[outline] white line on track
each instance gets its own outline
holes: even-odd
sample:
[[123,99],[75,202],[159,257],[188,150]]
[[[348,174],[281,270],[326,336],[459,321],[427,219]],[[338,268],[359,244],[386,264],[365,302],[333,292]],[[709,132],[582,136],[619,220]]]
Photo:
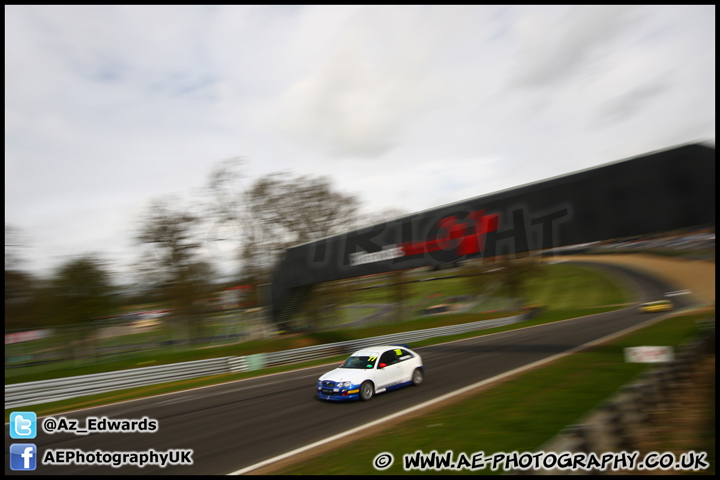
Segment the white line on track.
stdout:
[[[227,475],[242,475],[320,446],[357,433],[361,431],[433,405],[496,381],[556,360],[560,358],[610,340],[647,326],[666,318],[671,315],[662,315],[642,323],[573,348],[566,351],[515,369],[446,394],[436,398],[349,430],[318,441],[230,473]],[[681,311],[674,311],[675,315]]]

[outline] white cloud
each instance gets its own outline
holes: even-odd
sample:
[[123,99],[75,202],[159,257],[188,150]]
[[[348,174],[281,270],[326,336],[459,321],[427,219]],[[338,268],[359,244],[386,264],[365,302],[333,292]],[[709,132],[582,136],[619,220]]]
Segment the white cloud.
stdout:
[[513,35],[517,49],[515,81],[520,85],[546,85],[577,74],[581,70],[602,59],[603,54],[616,45],[615,39],[631,26],[632,8],[623,6],[572,6],[558,7],[538,6],[533,8],[523,9],[513,28]]
[[[453,108],[465,100],[458,90],[458,85],[467,88],[467,79],[452,76],[455,68],[463,69],[462,65],[445,63],[447,56],[455,56],[454,50],[471,36],[476,26],[468,21],[465,8],[386,7],[364,9],[345,21],[343,30],[327,40],[333,44],[325,59],[292,84],[284,94],[276,114],[283,132],[301,142],[328,154],[338,156],[378,157],[397,146],[403,133],[411,127],[417,119],[434,114],[437,110]],[[461,57],[458,61],[475,60]]]
[[5,7],[5,220],[28,233],[33,242],[33,263],[47,265],[66,255],[104,249],[131,257],[132,219],[149,198],[170,194],[191,197],[204,183],[213,164],[224,158],[244,156],[249,180],[273,171],[330,176],[342,190],[360,195],[368,209],[399,208],[411,212],[715,135],[715,6],[16,6]]

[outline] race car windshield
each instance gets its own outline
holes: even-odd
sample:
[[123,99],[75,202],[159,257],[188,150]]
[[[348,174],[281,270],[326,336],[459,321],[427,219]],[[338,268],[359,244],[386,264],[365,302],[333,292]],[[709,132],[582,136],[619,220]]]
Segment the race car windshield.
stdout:
[[340,368],[359,369],[369,369],[373,368],[377,359],[377,356],[350,356],[346,361],[341,364]]

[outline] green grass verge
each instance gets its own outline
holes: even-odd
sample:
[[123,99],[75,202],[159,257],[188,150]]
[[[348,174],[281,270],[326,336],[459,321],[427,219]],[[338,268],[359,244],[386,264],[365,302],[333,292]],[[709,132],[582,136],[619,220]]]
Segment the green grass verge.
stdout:
[[[606,344],[573,354],[541,368],[519,374],[510,381],[504,382],[469,398],[353,442],[316,458],[305,458],[302,464],[282,469],[272,473],[283,474],[315,474],[358,475],[382,473],[386,475],[403,474],[402,461],[403,455],[420,451],[424,453],[453,451],[456,456],[463,452],[469,456],[482,450],[486,456],[495,452],[534,451],[568,425],[574,424],[644,370],[647,365],[624,363],[624,347],[643,345],[666,345],[677,346],[697,332],[697,319],[708,318],[708,314],[676,316],[634,332]],[[372,459],[381,452],[390,452],[396,460],[389,469],[379,472],[372,467]],[[500,473],[488,470],[467,473]],[[714,448],[714,430],[711,440]]]
[[527,304],[543,305],[553,310],[575,309],[592,306],[620,304],[628,301],[628,293],[612,273],[602,269],[562,263],[552,265],[552,275],[543,275],[530,279],[528,283],[528,293]]

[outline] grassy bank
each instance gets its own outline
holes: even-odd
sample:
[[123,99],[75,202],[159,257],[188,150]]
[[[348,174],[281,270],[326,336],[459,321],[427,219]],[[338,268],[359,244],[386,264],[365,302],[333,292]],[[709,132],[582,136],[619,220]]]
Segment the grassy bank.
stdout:
[[[678,316],[639,330],[603,345],[570,355],[544,367],[519,374],[511,380],[500,384],[464,400],[355,441],[318,457],[304,458],[300,464],[271,472],[278,474],[403,474],[402,457],[420,450],[425,453],[453,451],[457,455],[463,452],[469,456],[482,450],[486,456],[495,452],[533,451],[555,435],[564,427],[575,423],[646,368],[644,364],[624,363],[624,347],[643,345],[666,345],[677,346],[697,332],[698,320],[709,317],[705,314]],[[372,461],[380,452],[390,452],[396,460],[389,469],[379,472],[373,468]],[[474,473],[495,473],[488,470]]]

